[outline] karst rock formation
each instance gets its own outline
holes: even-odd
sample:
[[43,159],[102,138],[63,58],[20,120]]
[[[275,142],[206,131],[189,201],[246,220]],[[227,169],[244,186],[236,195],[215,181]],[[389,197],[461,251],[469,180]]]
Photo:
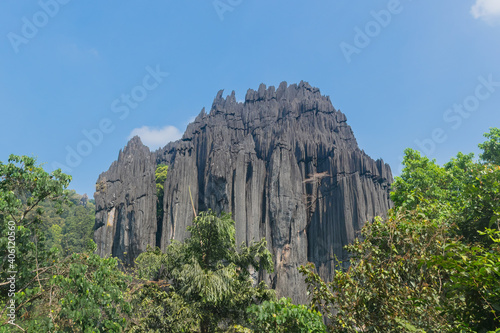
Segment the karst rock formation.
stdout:
[[[184,240],[188,235],[187,226],[191,224],[194,217],[189,191],[197,211],[208,210],[231,212],[236,224],[236,244],[266,238],[275,263],[274,273],[255,272],[254,276],[276,289],[279,296],[291,297],[295,302],[303,303],[307,301],[305,282],[297,267],[312,261],[324,279],[331,279],[337,261],[349,258],[343,247],[354,239],[362,225],[376,216],[383,216],[391,206],[389,188],[392,178],[390,167],[381,160],[373,160],[360,149],[344,114],[333,107],[329,97],[321,95],[320,91],[305,82],[289,85],[284,81],[278,88],[261,85],[257,91],[249,89],[243,102],[237,102],[234,92],[223,99],[223,91],[219,91],[208,114],[203,110],[188,127],[182,138],[152,153],[137,137],[131,139],[108,170],[100,175],[96,187],[96,220],[94,236],[100,256],[114,255],[127,264],[133,264],[135,258],[149,246],[165,248],[173,240]],[[163,216],[157,220],[157,200],[155,182],[155,169],[160,164],[169,165],[168,174],[164,185]]]

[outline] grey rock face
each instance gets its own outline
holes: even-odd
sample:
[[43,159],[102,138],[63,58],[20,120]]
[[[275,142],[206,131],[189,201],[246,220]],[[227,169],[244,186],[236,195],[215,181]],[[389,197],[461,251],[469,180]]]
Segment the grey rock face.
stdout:
[[98,179],[94,196],[96,203],[96,218],[94,238],[98,248],[99,255],[104,256],[111,254],[119,258],[126,263],[132,263],[136,257],[147,249],[147,245],[155,246],[155,237],[157,229],[156,214],[155,161],[148,148],[144,146],[138,137],[134,137],[119,154],[118,161],[113,162],[109,170],[101,174]]
[[[284,81],[277,89],[261,85],[257,91],[248,90],[244,103],[237,103],[234,92],[224,99],[222,90],[217,94],[209,114],[203,110],[188,127],[182,139],[150,154],[137,137],[132,139],[111,168],[100,176],[98,182],[106,184],[105,189],[95,194],[97,208],[95,237],[101,255],[113,254],[129,263],[150,244],[165,248],[173,239],[182,240],[188,236],[186,228],[194,218],[189,191],[192,195],[197,211],[210,210],[231,212],[236,223],[236,239],[238,244],[266,238],[275,263],[275,271],[271,274],[260,272],[259,277],[275,288],[280,296],[292,297],[295,302],[306,302],[306,286],[296,267],[309,262],[314,262],[323,278],[331,279],[335,265],[335,258],[342,260],[348,259],[342,247],[351,242],[363,224],[378,215],[383,216],[391,206],[388,193],[392,177],[390,167],[381,160],[375,161],[360,150],[343,113],[334,109],[329,98],[321,95],[319,90],[304,82],[288,86]],[[163,222],[157,225],[154,171],[159,162],[169,165],[168,175],[164,185]]]

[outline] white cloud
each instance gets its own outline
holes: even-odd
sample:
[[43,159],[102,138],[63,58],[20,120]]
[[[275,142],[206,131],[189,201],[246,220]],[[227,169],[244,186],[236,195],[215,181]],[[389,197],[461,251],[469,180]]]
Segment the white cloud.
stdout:
[[144,126],[139,128],[133,129],[129,136],[129,139],[135,136],[139,136],[144,144],[153,150],[164,146],[170,142],[175,141],[181,138],[182,134],[176,127],[172,126],[166,126],[162,128],[153,128],[148,126]]
[[482,19],[487,22],[492,24],[496,22],[500,22],[500,0],[476,0],[476,3],[472,6],[471,11],[472,16],[477,19]]

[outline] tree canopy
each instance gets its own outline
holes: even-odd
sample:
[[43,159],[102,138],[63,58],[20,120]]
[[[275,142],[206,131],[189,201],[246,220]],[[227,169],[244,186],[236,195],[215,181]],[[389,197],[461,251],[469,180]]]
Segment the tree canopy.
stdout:
[[321,333],[326,332],[326,327],[323,323],[322,315],[318,312],[310,309],[304,305],[294,305],[289,298],[282,298],[278,301],[265,301],[259,305],[254,304],[248,308],[250,326],[252,327],[255,332],[284,333],[290,332],[303,333]]

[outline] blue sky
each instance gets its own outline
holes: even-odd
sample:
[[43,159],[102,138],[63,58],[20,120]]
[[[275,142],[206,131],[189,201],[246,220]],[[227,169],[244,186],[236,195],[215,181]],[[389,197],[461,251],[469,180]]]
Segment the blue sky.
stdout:
[[289,1],[275,0],[136,1],[118,0],[100,1],[42,0],[38,1],[0,1],[0,107],[1,113],[0,160],[6,161],[9,154],[34,155],[51,170],[58,165],[74,177],[70,187],[92,196],[98,175],[107,169],[132,134],[140,134],[144,141],[153,147],[179,137],[188,123],[204,107],[209,109],[218,90],[225,89],[225,95],[235,90],[238,99],[243,99],[248,88],[257,89],[260,83],[277,86],[282,81],[297,83],[304,79],[330,97],[335,107],[345,113],[361,148],[374,158],[383,158],[398,175],[404,148],[409,147],[421,150],[442,164],[459,152],[475,152],[489,127],[500,127],[500,0],[433,1],[387,0],[356,1],[340,0]]

